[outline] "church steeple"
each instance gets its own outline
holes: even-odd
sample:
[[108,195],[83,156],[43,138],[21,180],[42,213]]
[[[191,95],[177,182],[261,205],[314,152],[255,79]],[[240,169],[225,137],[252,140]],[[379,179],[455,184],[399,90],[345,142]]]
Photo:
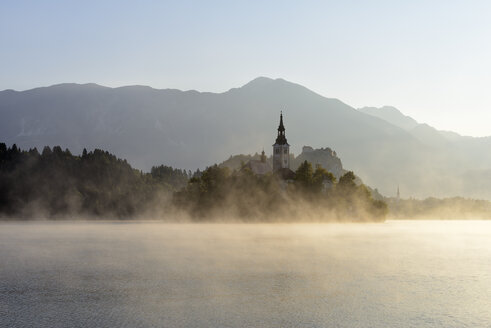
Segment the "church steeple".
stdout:
[[285,134],[285,128],[283,123],[283,119],[282,112],[280,112],[280,123],[278,129],[278,136],[277,134],[276,144],[281,145],[287,144],[287,140]]
[[290,158],[289,153],[289,145],[286,138],[285,133],[285,128],[283,123],[283,119],[282,112],[280,112],[280,124],[279,124],[277,137],[274,145],[273,146],[273,171],[275,172],[284,168],[289,169]]
[[280,123],[278,129],[278,131],[283,131],[284,133],[285,129],[283,124],[283,120],[282,111],[280,111]]
[[264,148],[261,153],[261,157],[260,158],[261,162],[265,163],[266,161],[266,156],[264,150]]

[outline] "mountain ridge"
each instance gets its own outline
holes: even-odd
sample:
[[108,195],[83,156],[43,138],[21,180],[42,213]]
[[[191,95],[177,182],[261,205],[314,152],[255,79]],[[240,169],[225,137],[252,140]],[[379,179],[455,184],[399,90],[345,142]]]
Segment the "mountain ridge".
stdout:
[[[186,169],[202,168],[224,160],[234,154],[259,152],[263,147],[268,152],[275,136],[280,109],[284,111],[286,132],[292,151],[299,154],[302,145],[310,145],[314,148],[328,147],[336,151],[347,170],[354,170],[368,184],[388,195],[394,194],[397,184],[409,195],[423,197],[428,195],[443,196],[457,195],[491,197],[490,193],[472,192],[461,184],[467,171],[477,169],[489,169],[491,159],[479,154],[482,164],[477,166],[454,154],[454,150],[430,144],[416,137],[410,132],[385,120],[359,111],[338,99],[325,97],[303,86],[281,79],[259,77],[238,88],[232,88],[222,93],[202,92],[194,90],[159,89],[143,86],[106,87],[95,84],[65,84],[16,92],[0,92],[0,139],[8,144],[15,143],[24,148],[60,145],[80,153],[83,148],[100,148],[109,150],[138,168],[147,170],[154,165],[164,164]],[[466,143],[478,148],[475,139],[463,139],[461,148],[466,148]],[[459,181],[442,178],[457,173]],[[474,153],[471,160],[477,159]]]

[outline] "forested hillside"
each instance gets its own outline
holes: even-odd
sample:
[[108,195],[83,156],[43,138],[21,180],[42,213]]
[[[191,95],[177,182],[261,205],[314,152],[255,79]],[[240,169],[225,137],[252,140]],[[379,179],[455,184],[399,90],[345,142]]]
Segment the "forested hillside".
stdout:
[[335,176],[320,166],[313,168],[311,163],[304,161],[299,167],[293,180],[286,181],[273,174],[259,176],[246,169],[232,170],[214,165],[201,172],[192,173],[162,165],[152,168],[149,174],[132,168],[127,162],[105,151],[97,149],[88,152],[84,149],[81,156],[73,155],[68,149],[44,147],[40,154],[35,148],[27,151],[19,149],[16,145],[9,147],[0,143],[0,217],[9,219],[24,218],[28,219],[43,218],[127,219],[144,218],[173,220],[185,216],[188,220],[225,221],[235,220],[250,221],[303,221],[307,220],[322,221],[338,220],[347,221],[364,221],[383,220],[387,212],[387,205],[382,201],[373,199],[368,187],[355,183],[355,174],[348,172],[337,180]]
[[122,160],[106,151],[98,149],[88,152],[84,149],[81,156],[73,155],[68,149],[63,150],[58,146],[51,148],[46,145],[40,154],[35,148],[27,151],[21,150],[15,145],[7,149],[6,144],[0,143],[0,216],[24,218],[61,218],[74,217],[131,218],[144,213],[148,206],[157,206],[164,197],[186,184],[189,177],[187,172],[163,166],[152,168],[151,173],[144,173],[131,167],[126,160]]

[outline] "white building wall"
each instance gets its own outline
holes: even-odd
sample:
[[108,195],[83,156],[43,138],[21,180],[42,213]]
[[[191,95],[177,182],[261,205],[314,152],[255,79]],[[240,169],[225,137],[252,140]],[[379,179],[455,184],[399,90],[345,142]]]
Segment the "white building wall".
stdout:
[[273,171],[275,171],[282,168],[289,168],[290,166],[289,146],[288,144],[282,145],[275,144],[274,146],[273,144]]

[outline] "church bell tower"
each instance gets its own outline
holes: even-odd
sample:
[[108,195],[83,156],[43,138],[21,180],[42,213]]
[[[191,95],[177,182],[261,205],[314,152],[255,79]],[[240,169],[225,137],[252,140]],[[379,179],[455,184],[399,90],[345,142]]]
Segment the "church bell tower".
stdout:
[[280,123],[278,128],[278,132],[275,144],[273,146],[273,173],[281,169],[285,168],[289,169],[289,164],[290,159],[289,152],[289,145],[285,136],[285,128],[283,124],[283,117],[281,111],[280,116]]

